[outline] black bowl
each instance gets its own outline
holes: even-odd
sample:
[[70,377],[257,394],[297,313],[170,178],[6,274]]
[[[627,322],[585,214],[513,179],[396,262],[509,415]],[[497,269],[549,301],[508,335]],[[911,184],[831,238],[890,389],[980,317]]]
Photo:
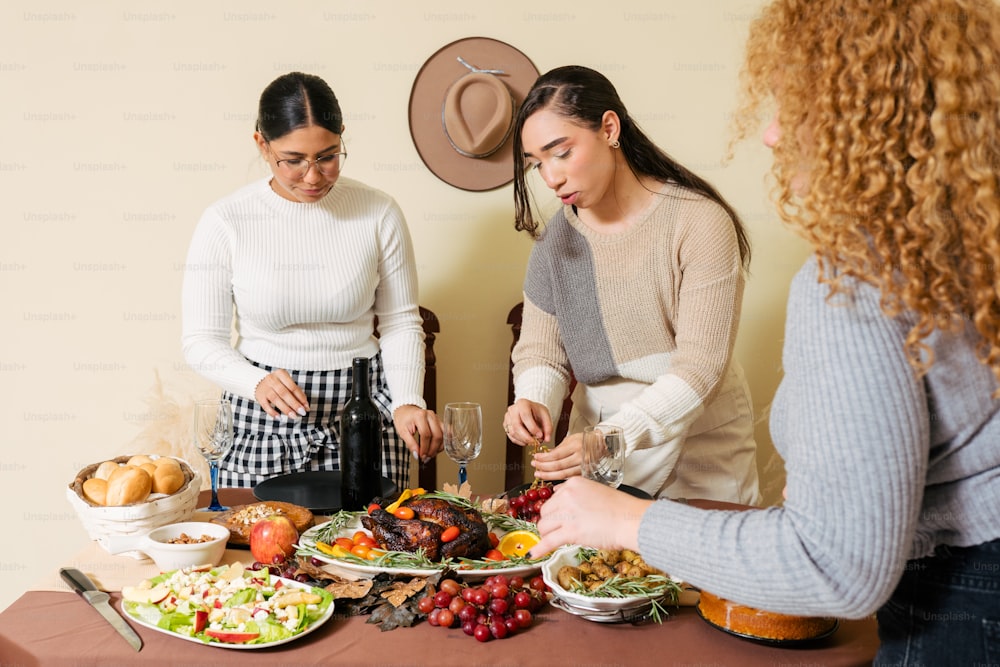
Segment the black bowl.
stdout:
[[[641,489],[623,484],[618,487],[619,490],[641,499],[652,500],[652,496],[648,493]],[[506,495],[509,499],[522,494],[531,487],[531,483],[526,483],[517,486],[507,491]],[[563,479],[550,482],[545,482],[554,486],[562,483]]]

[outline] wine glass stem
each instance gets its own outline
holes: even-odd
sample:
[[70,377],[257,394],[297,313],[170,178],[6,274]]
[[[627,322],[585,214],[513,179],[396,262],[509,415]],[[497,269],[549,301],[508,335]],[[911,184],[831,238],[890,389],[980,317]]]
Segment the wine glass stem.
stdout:
[[459,486],[466,482],[467,478],[467,473],[465,464],[460,464],[459,469]]
[[218,461],[210,461],[211,493],[211,502],[209,507],[209,511],[222,511],[228,508],[223,507],[219,501],[217,492],[218,488],[218,479],[219,465]]

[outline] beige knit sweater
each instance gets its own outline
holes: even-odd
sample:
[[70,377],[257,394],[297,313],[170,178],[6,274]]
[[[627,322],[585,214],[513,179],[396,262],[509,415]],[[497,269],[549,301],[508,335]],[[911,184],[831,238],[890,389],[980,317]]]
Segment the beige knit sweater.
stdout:
[[679,436],[701,413],[725,374],[730,361],[740,315],[744,278],[733,222],[718,204],[673,184],[664,185],[658,203],[624,233],[600,234],[583,224],[570,206],[556,213],[532,251],[524,285],[525,305],[521,336],[513,352],[516,397],[544,403],[556,417],[572,373],[580,383],[591,385],[619,377],[649,384],[637,398],[623,405],[618,415],[601,420],[623,426],[630,450],[656,445]]

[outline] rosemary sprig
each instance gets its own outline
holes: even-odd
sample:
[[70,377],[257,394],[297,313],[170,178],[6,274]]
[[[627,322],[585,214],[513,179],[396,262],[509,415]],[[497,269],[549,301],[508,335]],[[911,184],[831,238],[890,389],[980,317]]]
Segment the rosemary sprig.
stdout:
[[322,526],[313,536],[316,541],[321,541],[327,543],[332,543],[348,524],[358,519],[362,512],[353,512],[344,510],[340,510],[330,518],[330,521]]

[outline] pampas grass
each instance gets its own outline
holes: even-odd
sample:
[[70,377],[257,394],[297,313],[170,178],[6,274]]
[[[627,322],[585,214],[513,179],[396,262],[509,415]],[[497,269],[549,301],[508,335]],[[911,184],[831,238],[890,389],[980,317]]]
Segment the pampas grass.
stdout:
[[129,452],[135,453],[167,455],[182,458],[200,475],[202,490],[210,489],[210,473],[208,463],[194,445],[192,439],[194,401],[200,398],[216,395],[220,392],[214,385],[194,374],[187,375],[183,387],[166,387],[158,371],[154,369],[154,382],[143,402],[148,406],[148,417],[144,427],[130,443]]

